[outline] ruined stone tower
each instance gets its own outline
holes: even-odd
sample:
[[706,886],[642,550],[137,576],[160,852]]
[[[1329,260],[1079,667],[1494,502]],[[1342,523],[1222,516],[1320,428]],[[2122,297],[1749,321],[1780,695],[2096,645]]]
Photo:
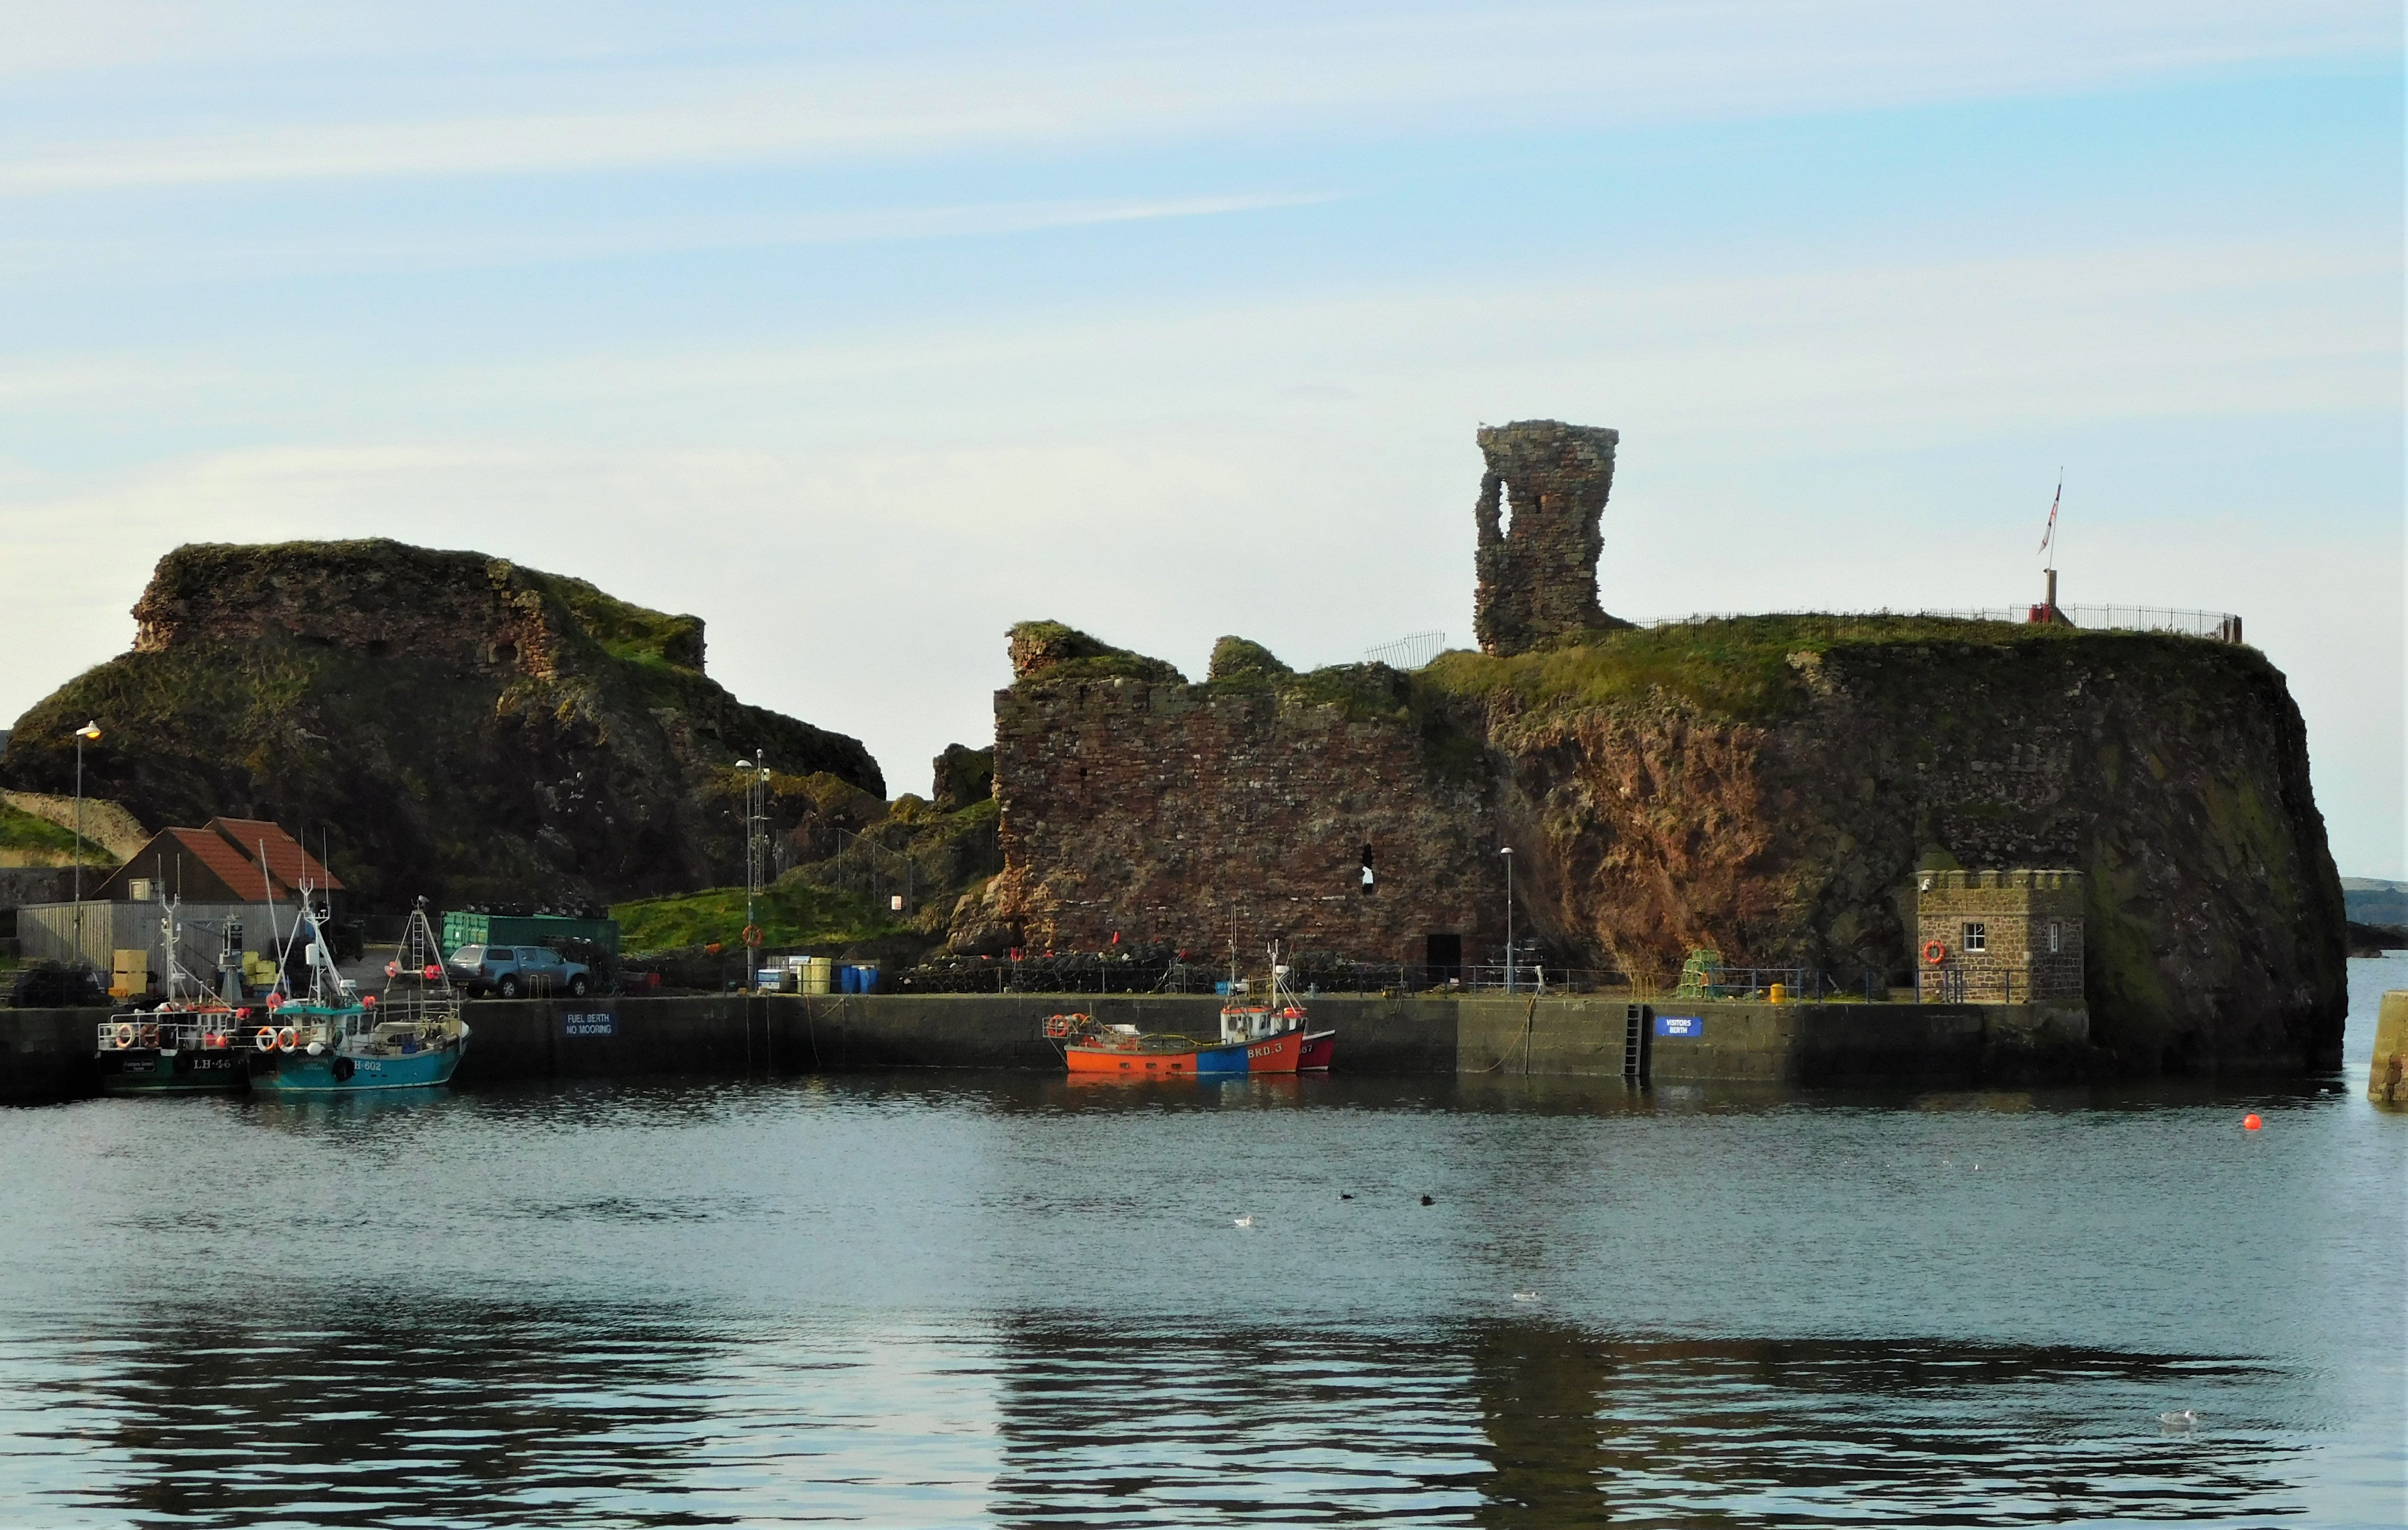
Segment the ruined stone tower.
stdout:
[[1486,462],[1477,509],[1475,632],[1483,651],[1505,656],[1526,651],[1543,638],[1562,632],[1627,625],[1603,612],[1598,595],[1597,565],[1601,551],[1600,518],[1611,490],[1618,433],[1612,429],[1575,426],[1554,421],[1527,421],[1480,428],[1476,436]]

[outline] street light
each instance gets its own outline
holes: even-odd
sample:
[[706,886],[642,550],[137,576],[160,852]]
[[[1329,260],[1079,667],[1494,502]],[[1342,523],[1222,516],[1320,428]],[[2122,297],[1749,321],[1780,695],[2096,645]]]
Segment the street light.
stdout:
[[771,773],[766,763],[766,751],[760,763],[746,759],[736,761],[737,768],[746,773],[747,796],[745,823],[747,901],[747,931],[756,927],[756,901],[763,879],[766,841],[766,794]]
[[1499,851],[1505,861],[1507,882],[1506,931],[1507,937],[1505,951],[1506,967],[1506,989],[1509,994],[1514,991],[1512,917],[1513,913],[1512,871],[1512,849],[1509,845]]
[[75,841],[70,852],[73,864],[74,901],[73,918],[75,959],[79,965],[83,962],[80,874],[83,844],[81,811],[83,760],[84,746],[87,741],[97,741],[102,734],[93,719],[76,732]]

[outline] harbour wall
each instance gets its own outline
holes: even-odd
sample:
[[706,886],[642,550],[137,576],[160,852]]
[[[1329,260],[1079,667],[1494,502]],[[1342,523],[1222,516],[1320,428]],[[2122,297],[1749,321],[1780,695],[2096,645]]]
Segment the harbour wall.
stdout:
[[[2081,1008],[2024,1005],[1800,1005],[1662,1000],[1644,1006],[1578,997],[1498,996],[1315,997],[1312,1026],[1337,1031],[1339,1070],[1362,1075],[1498,1075],[1784,1082],[2018,1083],[2088,1076],[2099,1064]],[[471,1002],[465,1011],[473,1035],[455,1082],[463,1087],[542,1079],[697,1074],[723,1076],[913,1068],[1060,1069],[1060,1054],[1039,1033],[1044,1015],[1075,1006],[1107,1022],[1213,1037],[1221,1000],[1207,996],[734,995]],[[0,1100],[27,1103],[76,1098],[96,1090],[93,1043],[108,1008],[0,1009]]]

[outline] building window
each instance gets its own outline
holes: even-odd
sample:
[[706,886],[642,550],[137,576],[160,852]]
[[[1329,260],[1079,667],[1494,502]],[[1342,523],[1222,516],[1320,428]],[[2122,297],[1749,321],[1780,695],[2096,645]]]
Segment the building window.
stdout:
[[2053,922],[2048,925],[2047,939],[2047,949],[2050,955],[2060,954],[2062,951],[2063,927],[2061,922]]
[[1986,949],[1986,927],[1985,922],[1966,922],[1963,927],[1962,950],[1969,954],[1985,952]]

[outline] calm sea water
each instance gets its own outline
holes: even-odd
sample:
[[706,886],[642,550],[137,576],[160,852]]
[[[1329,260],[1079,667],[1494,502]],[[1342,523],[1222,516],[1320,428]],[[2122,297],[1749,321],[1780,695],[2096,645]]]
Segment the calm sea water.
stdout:
[[1515,1525],[2401,1523],[2408,1124],[2361,1099],[2376,993],[2408,985],[2408,962],[2354,963],[2350,1071],[2313,1085],[2027,1093],[1831,1094],[1512,1080],[1279,1080],[1130,1091],[1027,1077],[929,1075],[553,1088],[298,1107],[265,1100],[101,1101],[0,1114],[0,1522],[34,1524],[1186,1524],[1227,1522]]

